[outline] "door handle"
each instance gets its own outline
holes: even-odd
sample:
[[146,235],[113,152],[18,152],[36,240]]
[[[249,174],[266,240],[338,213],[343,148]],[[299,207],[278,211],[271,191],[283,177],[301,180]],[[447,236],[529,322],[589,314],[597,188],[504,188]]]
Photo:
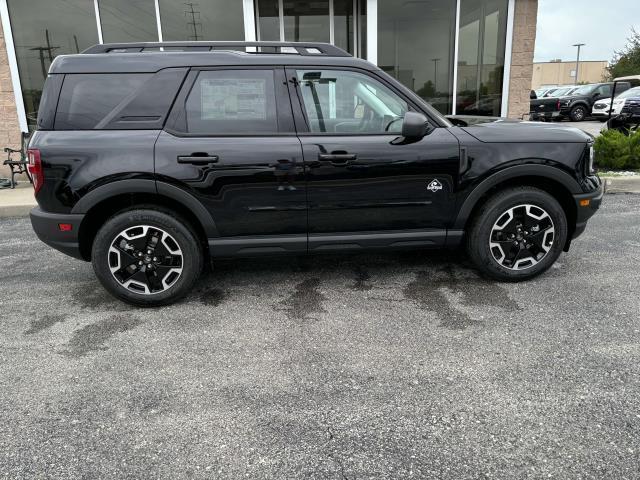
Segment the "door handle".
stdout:
[[329,161],[333,163],[344,163],[358,159],[356,154],[351,154],[341,153],[339,154],[319,154],[318,159],[322,161]]
[[192,164],[201,165],[213,163],[217,163],[219,161],[219,157],[216,155],[210,155],[206,153],[200,152],[195,152],[190,155],[180,156],[177,157],[177,162],[181,164]]

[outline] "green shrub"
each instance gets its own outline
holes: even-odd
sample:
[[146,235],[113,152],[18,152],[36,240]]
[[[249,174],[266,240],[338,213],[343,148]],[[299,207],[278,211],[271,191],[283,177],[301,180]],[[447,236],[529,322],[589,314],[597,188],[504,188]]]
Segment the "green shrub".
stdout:
[[640,168],[640,132],[635,132],[628,136],[616,130],[607,130],[598,137],[595,142],[595,162],[597,167],[601,169],[606,168],[618,170],[621,169],[636,169]]

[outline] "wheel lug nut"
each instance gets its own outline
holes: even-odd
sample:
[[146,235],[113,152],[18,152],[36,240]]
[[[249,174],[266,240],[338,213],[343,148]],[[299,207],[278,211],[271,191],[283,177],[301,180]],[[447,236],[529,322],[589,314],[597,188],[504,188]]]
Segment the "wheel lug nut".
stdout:
[[139,265],[143,265],[143,261],[139,261],[139,263],[138,261]]
[[156,262],[157,262],[158,258],[157,260],[157,257],[153,257],[153,261]]

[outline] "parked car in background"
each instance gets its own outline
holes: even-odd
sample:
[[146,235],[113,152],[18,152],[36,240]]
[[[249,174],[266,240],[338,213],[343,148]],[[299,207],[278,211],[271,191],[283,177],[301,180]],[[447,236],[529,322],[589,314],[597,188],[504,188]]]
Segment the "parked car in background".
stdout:
[[[579,88],[570,96],[560,98],[560,118],[568,118],[572,121],[576,122],[585,120],[590,114],[596,101],[606,98],[611,98],[613,83],[601,83],[597,84],[585,85]],[[618,86],[616,94],[622,93],[632,87],[629,82],[620,82]]]
[[580,87],[576,86],[566,86],[568,87],[555,88],[548,91],[538,98],[531,98],[530,111],[530,119],[536,121],[546,121],[558,119],[560,118],[560,105],[558,101],[558,97],[564,97],[572,95]]
[[[601,83],[581,86],[575,89],[569,94],[558,97],[540,98],[536,100],[531,100],[530,115],[530,120],[561,120],[566,118],[575,122],[582,121],[589,117],[593,109],[594,104],[599,100],[611,97],[613,83]],[[628,90],[632,86],[627,82],[619,82],[616,93]]]
[[[610,110],[612,117],[616,117],[621,114],[626,106],[629,113],[633,113],[636,109],[636,105],[640,100],[640,87],[635,87],[623,92],[613,101],[613,109],[611,109],[611,98],[607,98],[599,100],[593,105],[592,116],[602,122],[606,122],[609,118]],[[636,113],[640,114],[640,111]]]

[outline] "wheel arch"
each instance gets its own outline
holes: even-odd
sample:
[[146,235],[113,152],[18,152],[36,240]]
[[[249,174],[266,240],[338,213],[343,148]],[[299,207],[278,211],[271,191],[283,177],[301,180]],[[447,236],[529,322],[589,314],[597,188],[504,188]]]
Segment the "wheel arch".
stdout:
[[547,192],[559,202],[565,212],[569,229],[569,240],[571,238],[576,226],[577,208],[573,195],[583,193],[578,183],[568,174],[554,167],[536,165],[512,167],[492,175],[477,185],[464,201],[454,223],[453,229],[466,231],[469,224],[483,204],[493,195],[499,191],[512,187],[531,186]]
[[217,237],[218,233],[214,221],[209,213],[197,199],[187,192],[176,186],[151,180],[134,180],[123,180],[98,187],[83,197],[73,209],[71,213],[85,214],[79,230],[79,242],[81,255],[86,260],[90,259],[93,241],[97,232],[107,219],[118,212],[141,205],[155,205],[175,212],[190,223],[202,243],[205,252],[208,252],[208,238]]

